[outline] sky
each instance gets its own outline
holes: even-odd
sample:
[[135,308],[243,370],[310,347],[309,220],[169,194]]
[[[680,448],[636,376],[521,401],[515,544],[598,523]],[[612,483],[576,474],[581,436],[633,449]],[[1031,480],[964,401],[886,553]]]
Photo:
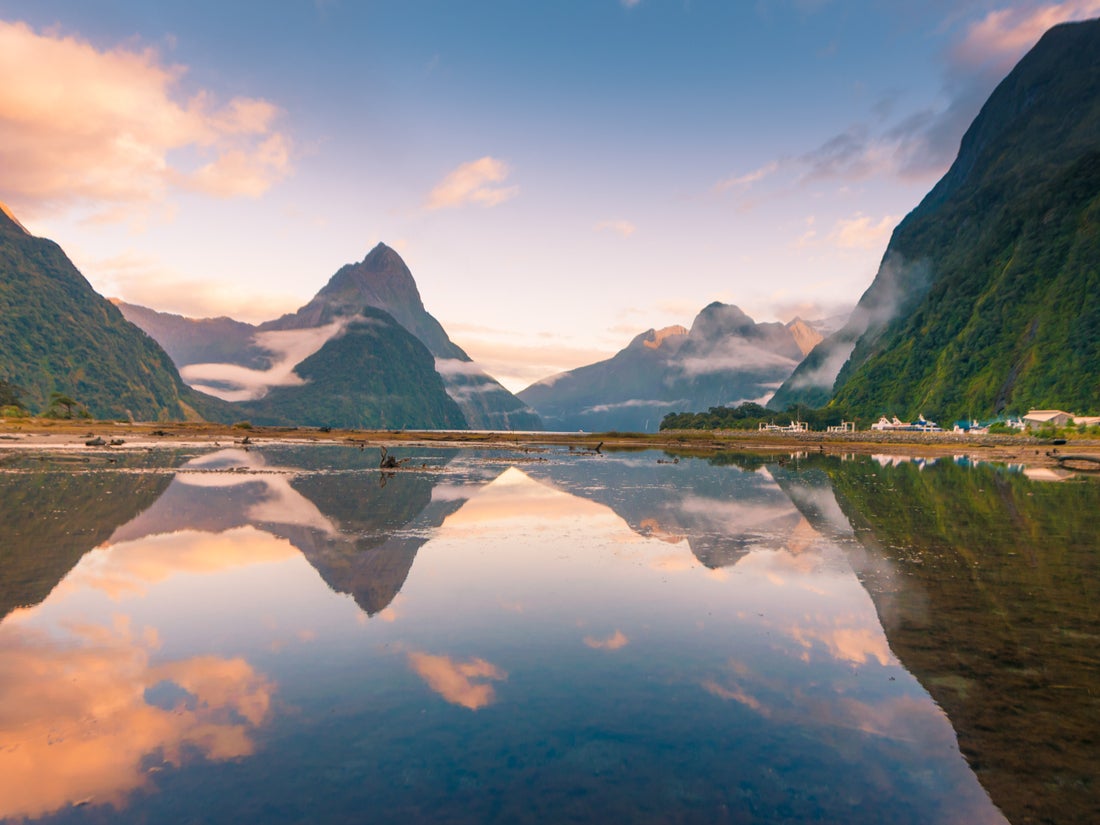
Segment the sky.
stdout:
[[714,300],[736,304],[758,321],[825,317],[849,310],[873,279],[893,228],[949,167],[964,131],[998,81],[1051,24],[1100,15],[1100,0],[927,0],[921,4],[881,0],[405,0],[254,0],[152,4],[144,0],[0,0],[0,198],[32,233],[57,241],[99,293],[164,311],[262,322],[305,304],[342,265],[361,260],[379,241],[394,247],[410,266],[426,306],[459,345],[513,391],[557,372],[607,358],[645,329],[684,324]]

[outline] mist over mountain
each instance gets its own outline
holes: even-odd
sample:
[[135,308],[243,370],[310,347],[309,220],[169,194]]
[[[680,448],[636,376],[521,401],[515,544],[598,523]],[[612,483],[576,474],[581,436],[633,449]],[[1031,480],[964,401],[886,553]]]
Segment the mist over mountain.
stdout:
[[770,401],[779,410],[795,402],[818,406],[828,402],[858,416],[927,414],[945,419],[1054,407],[1081,412],[1100,409],[1100,107],[1100,20],[1059,25],[1047,32],[994,91],[963,138],[957,158],[947,173],[895,230],[875,280],[862,297],[847,325],[814,349]]
[[821,339],[808,323],[757,323],[735,306],[715,302],[701,310],[689,331],[680,326],[644,332],[610,359],[546,378],[521,391],[518,396],[537,411],[548,428],[563,430],[588,430],[655,431],[664,415],[673,411],[697,410],[749,401],[764,402],[795,367],[805,354],[800,344]]
[[[119,302],[120,309],[151,336],[162,341],[188,383],[255,412],[258,420],[308,423],[301,415],[317,421],[319,412],[329,416],[325,423],[346,426],[400,426],[490,429],[541,429],[539,417],[471,360],[448,336],[436,319],[426,311],[412,274],[399,255],[385,244],[378,244],[361,262],[342,266],[309,303],[292,313],[255,326],[227,319],[188,319]],[[424,371],[424,360],[405,338],[410,336],[429,354],[430,374]],[[451,400],[446,404],[436,396],[438,382]],[[355,390],[356,382],[370,380],[376,386]],[[354,346],[373,347],[373,351],[357,351]],[[425,414],[414,414],[418,405]]]

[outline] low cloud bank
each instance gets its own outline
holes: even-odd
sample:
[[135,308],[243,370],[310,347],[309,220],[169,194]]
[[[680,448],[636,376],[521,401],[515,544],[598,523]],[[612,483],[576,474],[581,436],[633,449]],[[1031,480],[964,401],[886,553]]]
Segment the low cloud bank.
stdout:
[[268,331],[257,333],[254,338],[256,345],[272,354],[272,364],[268,369],[259,370],[228,363],[189,364],[180,370],[181,377],[193,388],[230,402],[249,401],[264,397],[273,387],[302,385],[306,382],[293,370],[299,363],[320,350],[330,340],[340,334],[353,319],[341,319],[325,326],[308,329]]

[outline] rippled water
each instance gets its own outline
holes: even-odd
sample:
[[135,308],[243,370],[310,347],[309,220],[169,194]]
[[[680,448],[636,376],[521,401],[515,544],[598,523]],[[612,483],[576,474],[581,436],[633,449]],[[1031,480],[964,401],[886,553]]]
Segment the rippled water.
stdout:
[[382,475],[369,449],[275,446],[257,448],[120,454],[115,463],[74,464],[27,455],[5,460],[0,478],[0,818],[69,822],[653,822],[908,823],[1083,822],[1099,820],[1100,485],[1087,479],[1041,484],[1010,468],[947,460],[929,464],[879,458],[716,456],[708,461],[653,452],[597,455],[405,449],[402,469]]

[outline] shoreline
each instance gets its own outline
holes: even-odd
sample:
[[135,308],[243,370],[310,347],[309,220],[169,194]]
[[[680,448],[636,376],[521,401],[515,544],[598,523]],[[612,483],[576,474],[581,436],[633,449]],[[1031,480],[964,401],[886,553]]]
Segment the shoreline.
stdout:
[[[88,420],[0,419],[0,450],[18,449],[100,451],[201,446],[260,445],[264,443],[347,444],[365,447],[395,446],[446,446],[495,449],[567,446],[587,451],[660,449],[683,455],[706,455],[725,451],[767,453],[811,451],[827,454],[886,454],[917,458],[935,458],[966,453],[982,460],[1050,467],[1059,467],[1058,453],[1100,457],[1100,440],[1074,437],[1061,444],[1027,435],[863,431],[851,433],[749,431],[729,430],[701,431],[664,431],[657,433],[583,433],[389,430],[358,430],[253,426],[249,428],[209,423],[132,423]],[[108,443],[101,446],[87,446],[85,442],[99,437]]]

